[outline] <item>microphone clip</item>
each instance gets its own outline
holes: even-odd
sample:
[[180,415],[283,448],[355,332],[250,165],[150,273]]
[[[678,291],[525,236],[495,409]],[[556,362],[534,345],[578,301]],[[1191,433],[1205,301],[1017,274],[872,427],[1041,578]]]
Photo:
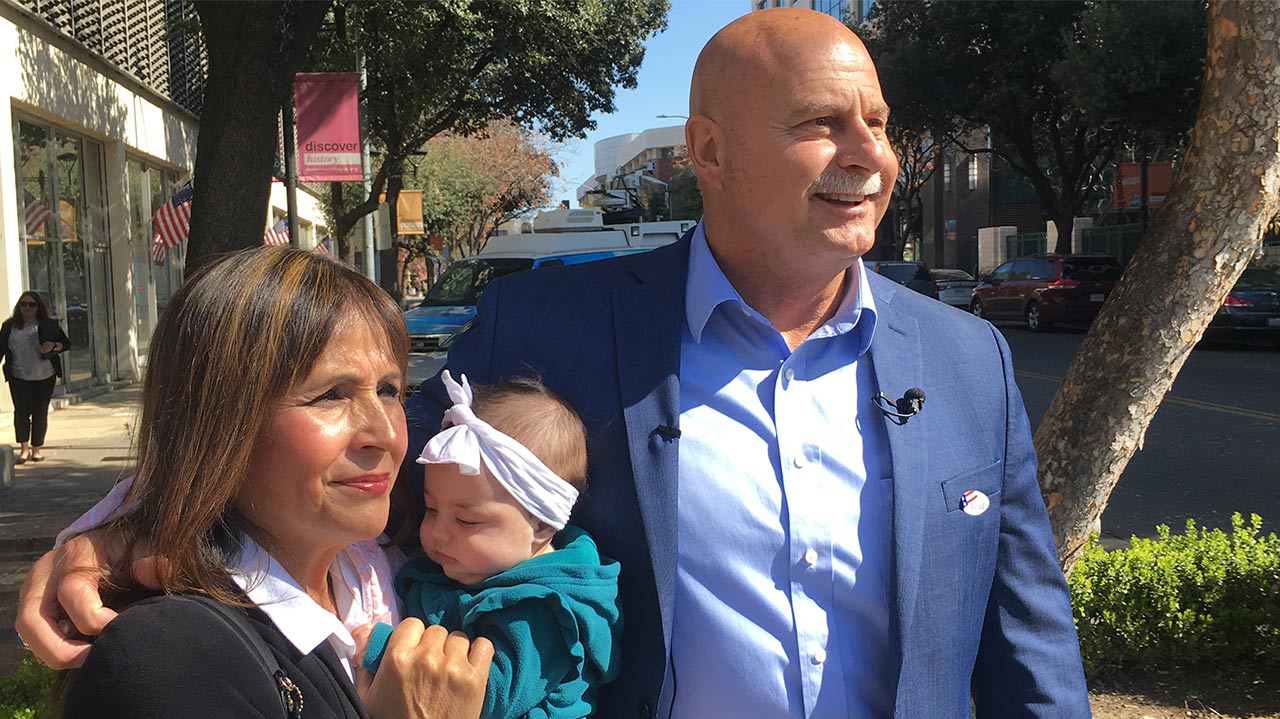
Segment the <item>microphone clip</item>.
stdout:
[[909,419],[919,413],[922,409],[925,398],[924,392],[918,388],[909,388],[902,397],[896,400],[890,399],[887,395],[880,393],[873,397],[873,402],[880,411],[893,422],[898,425],[905,425]]

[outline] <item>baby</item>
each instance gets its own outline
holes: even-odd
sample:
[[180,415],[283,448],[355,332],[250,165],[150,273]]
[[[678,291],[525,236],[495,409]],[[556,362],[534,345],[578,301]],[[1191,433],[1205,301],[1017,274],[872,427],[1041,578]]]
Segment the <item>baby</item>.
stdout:
[[[425,465],[425,516],[419,534],[426,556],[409,562],[396,577],[396,588],[410,617],[492,640],[495,650],[482,716],[491,719],[528,716],[578,718],[594,714],[598,687],[616,677],[619,666],[618,641],[622,627],[617,591],[619,564],[599,555],[589,534],[566,523],[587,477],[586,431],[574,409],[536,380],[518,380],[472,390],[464,375],[458,385],[446,370],[441,377],[455,405],[445,414],[444,429],[427,443],[417,461]],[[371,637],[363,665],[375,672],[392,627],[381,623]]]

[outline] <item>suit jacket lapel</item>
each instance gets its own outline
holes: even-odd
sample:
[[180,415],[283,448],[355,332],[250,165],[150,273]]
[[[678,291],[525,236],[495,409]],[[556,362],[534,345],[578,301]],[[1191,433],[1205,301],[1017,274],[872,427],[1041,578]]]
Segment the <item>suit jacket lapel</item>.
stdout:
[[[928,488],[929,413],[926,405],[920,413],[901,425],[884,418],[893,469],[893,549],[896,620],[900,656],[906,656],[915,602],[918,596],[926,517],[926,501],[933,495]],[[893,399],[900,397],[908,388],[917,387],[925,390],[921,364],[921,341],[917,319],[894,308],[895,293],[910,291],[874,275],[868,275],[877,308],[878,326],[870,350],[878,390]]]
[[633,270],[634,283],[613,291],[614,321],[620,396],[635,486],[652,563],[665,636],[670,637],[676,559],[678,442],[669,432],[658,432],[659,427],[676,428],[679,420],[679,370],[690,231],[678,244],[653,251],[639,259]]

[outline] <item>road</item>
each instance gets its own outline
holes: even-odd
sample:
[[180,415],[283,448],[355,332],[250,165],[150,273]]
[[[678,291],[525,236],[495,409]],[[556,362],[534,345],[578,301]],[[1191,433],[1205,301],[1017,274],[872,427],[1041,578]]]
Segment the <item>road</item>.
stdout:
[[[1228,527],[1232,512],[1257,513],[1263,518],[1265,531],[1280,531],[1280,349],[1222,345],[1195,348],[1149,427],[1144,448],[1134,456],[1113,493],[1102,520],[1103,534],[1110,537],[1154,536],[1156,524],[1167,524],[1177,533],[1190,517],[1210,527]],[[1012,349],[1016,379],[1024,397],[1033,428],[1039,424],[1085,332],[1069,329],[1038,335],[1014,325],[1000,326]]]

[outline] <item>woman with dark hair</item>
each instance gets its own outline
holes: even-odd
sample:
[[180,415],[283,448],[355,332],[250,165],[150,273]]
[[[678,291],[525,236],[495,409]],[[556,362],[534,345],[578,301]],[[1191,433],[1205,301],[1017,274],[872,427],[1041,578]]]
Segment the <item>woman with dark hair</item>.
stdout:
[[63,376],[60,353],[70,348],[71,344],[58,322],[50,317],[47,307],[38,293],[26,290],[20,297],[10,318],[0,324],[0,349],[3,353],[3,375],[8,384],[15,409],[15,430],[20,449],[14,464],[22,464],[28,461],[38,462],[43,460],[42,449],[46,437],[48,410],[57,377]]
[[343,572],[339,555],[380,535],[388,519],[389,497],[408,444],[402,400],[409,338],[398,308],[384,291],[349,267],[314,253],[279,247],[265,247],[229,255],[198,270],[174,293],[152,336],[138,436],[136,476],[125,500],[134,509],[107,524],[129,543],[146,543],[156,562],[162,595],[136,600],[147,592],[127,578],[112,577],[117,596],[107,602],[121,613],[98,637],[84,666],[69,679],[63,717],[185,717],[477,717],[480,711],[493,647],[408,619],[392,635],[393,675],[354,687],[354,639],[341,620],[361,598]]

